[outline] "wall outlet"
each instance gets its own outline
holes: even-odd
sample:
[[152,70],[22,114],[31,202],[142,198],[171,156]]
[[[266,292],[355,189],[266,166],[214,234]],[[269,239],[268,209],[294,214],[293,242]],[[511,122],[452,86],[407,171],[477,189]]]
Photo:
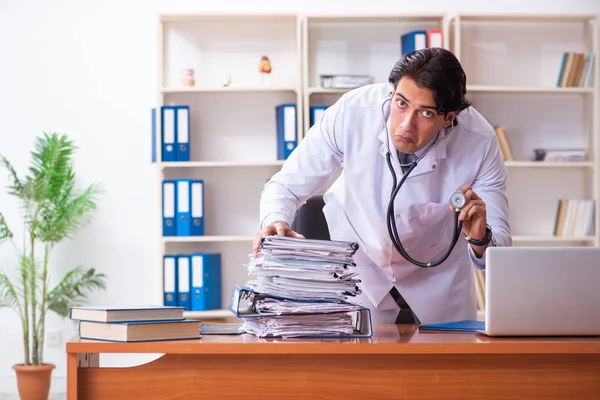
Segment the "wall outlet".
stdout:
[[47,330],[46,333],[46,345],[49,347],[60,347],[62,343],[62,335],[60,331],[56,330]]

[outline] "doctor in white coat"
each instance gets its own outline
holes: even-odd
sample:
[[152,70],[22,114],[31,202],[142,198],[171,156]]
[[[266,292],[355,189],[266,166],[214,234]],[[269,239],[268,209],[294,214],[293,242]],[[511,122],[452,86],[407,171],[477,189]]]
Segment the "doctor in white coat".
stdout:
[[[493,128],[466,100],[466,76],[458,60],[447,50],[436,48],[416,51],[404,56],[394,66],[389,76],[389,84],[373,84],[348,92],[326,111],[320,122],[311,127],[306,136],[264,188],[260,205],[261,228],[254,243],[255,253],[262,237],[269,235],[301,236],[290,228],[296,209],[323,187],[343,163],[343,173],[325,194],[323,211],[332,240],[356,241],[360,246],[355,258],[362,283],[362,295],[349,300],[371,308],[373,323],[399,323],[400,311],[410,311],[416,323],[432,323],[476,318],[476,302],[472,268],[485,269],[485,249],[489,246],[510,246],[512,242],[508,222],[508,205],[506,193],[507,173]],[[449,195],[458,189],[465,194],[467,201],[458,218],[463,221],[462,236],[449,257],[439,266],[428,268],[419,267],[405,260],[395,248],[388,234],[386,215],[393,182],[386,158],[388,152],[398,181],[402,175],[402,166],[421,157],[399,191],[394,202],[395,220],[399,238],[410,256],[419,261],[437,260],[450,246],[453,229],[453,211],[448,202]]]

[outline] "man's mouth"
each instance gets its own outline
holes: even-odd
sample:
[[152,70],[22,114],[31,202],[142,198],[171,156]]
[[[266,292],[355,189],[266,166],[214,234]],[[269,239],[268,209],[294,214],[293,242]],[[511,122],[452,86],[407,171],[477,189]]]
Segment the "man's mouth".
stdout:
[[410,144],[415,142],[409,137],[408,136],[396,135],[396,140],[400,142]]

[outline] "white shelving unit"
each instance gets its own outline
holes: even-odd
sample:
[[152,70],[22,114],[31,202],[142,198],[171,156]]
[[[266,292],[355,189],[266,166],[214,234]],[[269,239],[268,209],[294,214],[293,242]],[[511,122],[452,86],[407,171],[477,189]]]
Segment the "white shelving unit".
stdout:
[[[163,237],[159,251],[161,262],[163,254],[219,251],[223,257],[223,310],[185,313],[190,317],[208,319],[232,316],[226,309],[232,287],[249,279],[245,266],[258,225],[260,193],[266,181],[282,167],[283,161],[276,159],[275,105],[294,102],[297,106],[298,141],[302,139],[310,127],[310,106],[331,105],[349,90],[321,88],[320,74],[364,74],[373,76],[376,82],[387,82],[389,72],[401,54],[400,35],[413,30],[442,29],[445,47],[457,54],[467,73],[469,99],[491,124],[505,126],[516,161],[508,161],[510,221],[515,245],[555,246],[559,245],[600,246],[600,213],[596,212],[594,237],[554,237],[553,230],[559,198],[593,198],[597,208],[600,195],[599,115],[598,20],[596,16],[494,15],[385,15],[359,16],[325,15],[161,15],[159,23],[157,105],[185,104],[190,106],[190,144],[191,158],[189,162],[161,162],[160,136],[155,144],[158,157],[158,180],[182,178],[204,179],[205,183],[205,237]],[[594,52],[596,56],[591,86],[583,88],[556,88],[562,55],[566,51]],[[589,161],[568,163],[531,161],[534,147],[585,146],[589,151]],[[194,68],[196,83],[194,89],[181,86],[180,69]],[[271,59],[273,70],[264,82],[257,68],[263,54]],[[225,77],[230,75],[231,85],[223,87]],[[156,293],[162,299],[161,281]]]
[[[514,246],[599,246],[600,222],[598,211],[600,169],[599,72],[598,64],[599,44],[598,17],[593,15],[568,16],[544,15],[459,15],[450,19],[451,49],[460,60],[466,72],[468,96],[474,106],[491,124],[504,127],[516,161],[506,161],[508,172],[509,221]],[[594,235],[589,237],[565,237],[553,236],[559,199],[584,198],[593,199],[595,207]],[[590,87],[557,87],[563,54],[568,51],[594,53],[596,57]],[[588,160],[580,162],[534,162],[533,148],[554,148],[584,147],[588,152]],[[475,270],[477,291],[485,297],[485,274]],[[485,320],[484,307],[478,311],[478,319]]]
[[331,15],[305,15],[303,27],[302,66],[304,135],[310,127],[310,107],[314,105],[330,106],[349,90],[342,89],[330,89],[321,87],[320,75],[339,74],[371,75],[378,82],[387,82],[389,73],[401,55],[400,36],[413,30],[442,29],[443,38],[447,37],[447,20],[443,14],[387,15],[353,16]]
[[[281,168],[283,161],[277,160],[276,141],[275,106],[284,103],[295,103],[300,116],[302,110],[301,59],[301,17],[294,15],[162,15],[159,22],[158,43],[158,105],[181,104],[190,106],[190,162],[162,162],[160,140],[155,144],[159,158],[159,180],[167,179],[188,178],[204,180],[204,202],[205,236],[177,237],[162,237],[160,249],[160,261],[164,254],[203,252],[217,252],[222,254],[222,310],[196,311],[185,312],[186,317],[208,319],[234,317],[227,309],[233,284],[244,284],[249,278],[245,267],[257,229],[260,194],[266,181]],[[181,69],[194,68],[196,84],[191,88],[181,85]],[[257,68],[263,55],[269,56],[273,72],[262,77]],[[301,118],[298,118],[297,131],[301,132]],[[223,85],[230,77],[230,86]],[[162,282],[159,292],[162,300]]]
[[[563,16],[557,15],[487,15],[461,14],[450,18],[451,48],[461,62],[467,75],[468,97],[476,108],[491,124],[504,126],[516,161],[506,161],[509,175],[508,191],[510,212],[509,221],[512,230],[514,245],[566,246],[599,245],[600,220],[597,211],[594,224],[596,234],[590,238],[554,237],[553,233],[559,198],[594,198],[596,211],[600,195],[599,183],[600,158],[599,147],[600,137],[598,116],[600,109],[598,86],[598,19],[596,15]],[[563,54],[568,51],[593,52],[596,56],[590,87],[557,87]],[[585,147],[588,151],[588,162],[533,162],[533,148],[564,147]]]

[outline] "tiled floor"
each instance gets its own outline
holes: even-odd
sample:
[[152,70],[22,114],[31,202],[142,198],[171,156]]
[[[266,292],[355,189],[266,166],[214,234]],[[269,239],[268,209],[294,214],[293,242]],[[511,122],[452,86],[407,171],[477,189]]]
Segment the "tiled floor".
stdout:
[[[16,395],[6,394],[0,394],[0,400],[19,400],[19,396],[15,394]],[[66,395],[62,394],[63,395],[60,394],[56,395],[51,395],[48,400],[64,400],[66,399]]]

